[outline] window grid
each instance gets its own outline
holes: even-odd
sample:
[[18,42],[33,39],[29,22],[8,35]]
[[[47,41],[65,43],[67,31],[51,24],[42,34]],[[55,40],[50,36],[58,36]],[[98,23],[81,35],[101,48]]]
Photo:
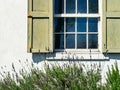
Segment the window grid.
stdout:
[[[87,19],[86,30],[87,34],[86,37],[87,35],[86,42],[87,40],[86,44],[87,50],[88,48],[88,17]],[[87,1],[88,1],[89,0],[87,0]]]
[[88,0],[87,1],[87,15],[89,12],[88,13],[89,10],[89,5]]
[[77,49],[77,18],[75,18],[75,49]]
[[64,18],[64,48],[66,48],[66,18]]
[[[77,49],[77,18],[75,18],[75,49]],[[75,13],[77,14],[77,0],[76,0],[75,5],[76,3],[75,7],[76,5],[75,9]]]
[[[99,23],[99,17],[100,17],[99,13],[99,9],[98,8],[98,13],[92,14],[89,13],[89,0],[87,0],[87,13],[79,13],[78,15],[77,11],[78,13],[77,7],[78,3],[77,5],[77,0],[75,2],[75,13],[69,13],[71,14],[67,13],[66,12],[67,8],[66,10],[66,0],[64,0],[64,14],[54,14],[54,18],[64,18],[64,32],[54,32],[54,34],[64,34],[64,49],[66,49],[66,35],[69,34],[75,34],[75,48],[72,49],[78,49],[77,46],[77,35],[80,34],[85,34],[87,38],[86,39],[86,49],[90,49],[88,47],[88,35],[90,34],[95,35],[93,34],[98,35],[98,31],[96,32],[88,32],[88,18],[98,18],[98,25]],[[75,32],[66,32],[66,18],[75,18]],[[86,18],[86,32],[77,32],[77,27],[78,23],[77,25],[77,19],[80,18],[84,18],[82,17]],[[99,3],[98,5],[99,8]],[[97,1],[99,2],[99,0]],[[98,28],[99,30],[99,27]]]

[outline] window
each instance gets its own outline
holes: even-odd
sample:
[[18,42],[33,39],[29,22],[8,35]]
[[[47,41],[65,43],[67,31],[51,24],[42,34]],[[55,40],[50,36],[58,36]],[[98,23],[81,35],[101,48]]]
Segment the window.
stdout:
[[[57,50],[61,50],[84,51],[99,51],[105,53],[120,53],[120,38],[119,40],[120,34],[120,8],[118,8],[120,1],[120,0],[109,0],[28,0],[28,32],[27,37],[28,41],[27,46],[27,51],[31,53],[55,53],[53,52]],[[54,11],[54,16],[53,14]]]
[[56,50],[69,49],[98,49],[98,43],[99,29],[98,27],[100,15],[99,12],[99,0],[54,0],[54,42],[54,46]]

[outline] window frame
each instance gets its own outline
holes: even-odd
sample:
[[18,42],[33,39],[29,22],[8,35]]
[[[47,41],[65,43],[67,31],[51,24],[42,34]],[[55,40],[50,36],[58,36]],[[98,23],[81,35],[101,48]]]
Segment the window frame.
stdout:
[[[75,4],[75,13],[66,13],[66,0],[64,0],[64,13],[62,14],[55,14],[55,12],[53,17],[56,18],[64,18],[64,22],[65,22],[64,25],[64,32],[63,36],[64,35],[64,41],[65,43],[64,42],[64,47],[67,47],[65,46],[66,44],[65,37],[64,33],[65,34],[69,33],[67,34],[75,34],[75,37],[76,39],[77,37],[76,35],[79,34],[79,33],[76,28],[77,28],[76,24],[77,22],[77,18],[86,18],[87,20],[87,25],[88,23],[88,18],[98,18],[98,30],[97,32],[88,32],[88,31],[88,27],[86,32],[85,32],[87,39],[88,40],[88,33],[91,33],[93,36],[93,34],[97,34],[98,36],[98,48],[94,49],[89,49],[88,46],[88,41],[87,42],[86,41],[87,47],[84,49],[80,49],[76,47],[77,43],[77,41],[75,41],[75,48],[71,49],[66,49],[68,48],[62,49],[55,49],[55,46],[54,47],[54,51],[57,52],[66,52],[64,51],[73,52],[71,51],[76,52],[102,52],[102,45],[101,47],[102,43],[102,26],[101,22],[102,24],[102,18],[101,20],[102,16],[102,0],[98,0],[98,13],[88,13],[89,9],[88,11],[89,7],[89,3],[88,3],[89,1],[87,0],[87,13],[78,13],[77,10],[77,0],[74,1],[76,1]],[[65,20],[67,18],[75,18],[75,28],[75,32],[65,32],[66,21]],[[80,34],[84,34],[84,32],[80,32],[81,33]],[[54,36],[56,34],[58,34],[54,32]],[[55,45],[55,41],[54,44]]]

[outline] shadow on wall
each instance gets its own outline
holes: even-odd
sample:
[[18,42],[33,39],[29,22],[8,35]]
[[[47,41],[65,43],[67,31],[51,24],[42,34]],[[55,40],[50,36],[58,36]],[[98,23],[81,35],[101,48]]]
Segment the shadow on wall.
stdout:
[[108,57],[109,57],[110,60],[120,60],[120,53],[118,54],[106,54],[103,56]]
[[[108,59],[101,59],[103,60],[99,59],[85,59],[81,60],[75,59],[68,59],[62,60],[64,59],[60,60],[56,60],[54,59],[49,61],[84,61],[82,62],[87,61],[96,62],[94,61],[99,62],[105,61],[116,60],[120,60],[120,54],[104,54],[105,57],[108,57]],[[32,53],[32,58],[34,63],[39,63],[46,60],[46,54],[34,53],[33,55]]]
[[39,63],[45,60],[46,60],[46,55],[45,54],[35,53],[33,55],[32,53],[32,58],[34,63]]

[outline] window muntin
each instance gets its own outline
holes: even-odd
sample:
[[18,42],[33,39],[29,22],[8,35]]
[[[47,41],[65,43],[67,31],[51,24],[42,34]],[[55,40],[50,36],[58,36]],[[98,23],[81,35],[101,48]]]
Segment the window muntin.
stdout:
[[[55,45],[55,49],[98,49],[98,30],[99,16],[100,18],[99,11],[99,7],[98,9],[99,3],[98,5],[98,0],[54,0],[55,9],[54,16],[54,27]],[[56,13],[57,10],[59,10],[57,7],[56,9],[56,5],[58,5],[60,9],[60,10],[64,10],[62,12]],[[55,4],[59,2],[63,2],[61,3],[64,4],[62,8],[59,4]],[[60,37],[61,35],[63,40],[60,39]]]

